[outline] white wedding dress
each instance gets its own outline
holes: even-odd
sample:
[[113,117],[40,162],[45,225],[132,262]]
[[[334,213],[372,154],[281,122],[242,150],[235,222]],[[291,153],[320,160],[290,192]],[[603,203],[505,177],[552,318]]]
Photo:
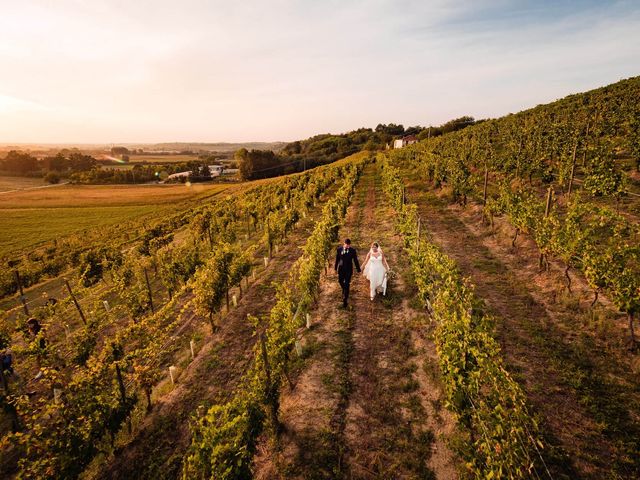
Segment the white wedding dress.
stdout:
[[383,259],[381,253],[376,256],[371,252],[367,265],[365,266],[364,273],[365,277],[370,281],[370,298],[374,298],[377,292],[380,292],[386,295],[387,281],[386,269],[383,263]]

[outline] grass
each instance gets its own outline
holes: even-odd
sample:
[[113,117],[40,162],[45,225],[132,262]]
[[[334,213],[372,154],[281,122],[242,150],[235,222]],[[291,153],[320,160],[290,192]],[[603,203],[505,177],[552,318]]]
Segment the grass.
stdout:
[[57,207],[107,207],[131,205],[144,205],[170,203],[196,197],[200,195],[207,196],[218,193],[233,186],[218,184],[195,184],[188,186],[181,184],[163,185],[150,184],[146,185],[69,185],[48,189],[41,189],[8,193],[0,196],[0,210],[9,209],[27,209]]
[[145,215],[158,213],[158,207],[149,205],[143,206],[65,208],[31,209],[0,209],[3,227],[0,231],[0,256],[54,239],[59,237],[93,228],[97,228],[111,225]]
[[146,217],[156,217],[175,211],[181,204],[185,209],[187,201],[199,201],[221,194],[236,191],[241,185],[197,184],[190,187],[183,185],[144,185],[86,186],[71,185],[48,189],[13,192],[0,195],[0,215],[2,226],[0,230],[0,256],[11,254],[70,234],[117,224],[130,220]]
[[21,177],[5,176],[0,175],[0,192],[3,192],[20,189],[36,187],[40,186],[44,186],[45,184],[42,178]]

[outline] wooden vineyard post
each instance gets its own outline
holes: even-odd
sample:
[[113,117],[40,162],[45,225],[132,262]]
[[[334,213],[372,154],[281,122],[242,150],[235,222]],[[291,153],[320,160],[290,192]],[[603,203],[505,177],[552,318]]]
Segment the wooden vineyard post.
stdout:
[[71,298],[84,324],[86,325],[87,323],[86,319],[82,310],[73,292],[67,279],[64,279],[65,284]]
[[306,313],[306,328],[309,329],[311,328],[311,315],[308,313]]
[[[113,356],[116,373],[117,381],[121,398],[122,406],[125,407],[127,403],[126,392],[125,386],[123,380],[121,370],[118,361],[122,354],[121,350],[115,345],[113,345]],[[128,433],[131,434],[132,432],[131,420],[128,416],[127,421]]]
[[169,366],[169,373],[172,386],[175,385],[176,376],[175,373],[176,371],[176,367],[172,365],[173,366]]
[[544,217],[547,218],[550,210],[552,194],[552,186],[549,186],[549,189],[548,189],[546,202],[545,211]]
[[18,287],[20,295],[20,300],[22,304],[25,313],[28,317],[30,315],[29,312],[28,307],[25,296],[24,297],[23,289],[20,276],[18,270],[15,270],[14,272],[16,280],[16,283]]
[[56,404],[60,404],[61,402],[62,393],[62,389],[54,387],[53,390],[54,403]]
[[484,181],[483,192],[483,206],[486,206],[487,194],[488,180],[489,174],[488,167],[485,167]]
[[[553,189],[551,185],[550,185],[548,189],[545,208],[544,218],[547,218],[549,214],[551,205],[552,193]],[[542,269],[543,265],[543,261],[545,260],[545,256],[541,251],[539,258],[539,268]]]
[[260,338],[263,361],[266,380],[265,399],[269,407],[270,418],[276,435],[279,434],[280,428],[278,417],[278,405],[277,390],[272,381],[271,373],[266,344],[266,337],[265,333],[261,333]]
[[190,340],[190,346],[191,356],[192,360],[195,359],[195,344],[194,340]]
[[155,312],[153,301],[152,291],[150,285],[150,283],[147,270],[145,267],[143,270],[144,272],[145,280],[147,288],[150,306],[152,313],[156,313]]
[[216,328],[215,322],[214,320],[214,316],[213,312],[209,312],[209,320],[211,328],[212,334],[215,334],[217,329]]
[[576,162],[576,158],[578,143],[577,139],[574,145],[572,156],[572,166],[570,176],[567,193],[567,198],[569,198],[571,194],[572,190],[573,181],[574,181]]
[[231,299],[232,301],[233,306],[236,307],[238,306],[238,300],[236,295],[234,294]]

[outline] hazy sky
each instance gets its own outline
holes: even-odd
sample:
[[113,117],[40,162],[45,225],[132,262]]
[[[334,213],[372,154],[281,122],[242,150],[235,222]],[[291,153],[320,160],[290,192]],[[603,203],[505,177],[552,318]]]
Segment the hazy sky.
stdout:
[[217,1],[207,0],[0,0],[0,142],[121,142],[290,140],[327,132],[340,132],[381,123],[438,124],[459,115],[497,116],[640,74],[640,1],[608,2],[604,1],[394,0]]

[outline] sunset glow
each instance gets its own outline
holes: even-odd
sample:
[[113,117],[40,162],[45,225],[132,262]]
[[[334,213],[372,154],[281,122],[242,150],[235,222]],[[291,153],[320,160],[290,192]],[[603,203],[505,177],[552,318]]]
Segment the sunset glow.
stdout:
[[29,0],[3,3],[0,19],[0,142],[66,142],[295,140],[321,132],[339,132],[379,123],[436,124],[464,114],[480,117],[496,116],[636,75],[640,50],[640,5],[636,2],[543,2],[487,0],[477,2],[429,1],[353,1],[343,2],[277,1],[273,2],[135,1]]

